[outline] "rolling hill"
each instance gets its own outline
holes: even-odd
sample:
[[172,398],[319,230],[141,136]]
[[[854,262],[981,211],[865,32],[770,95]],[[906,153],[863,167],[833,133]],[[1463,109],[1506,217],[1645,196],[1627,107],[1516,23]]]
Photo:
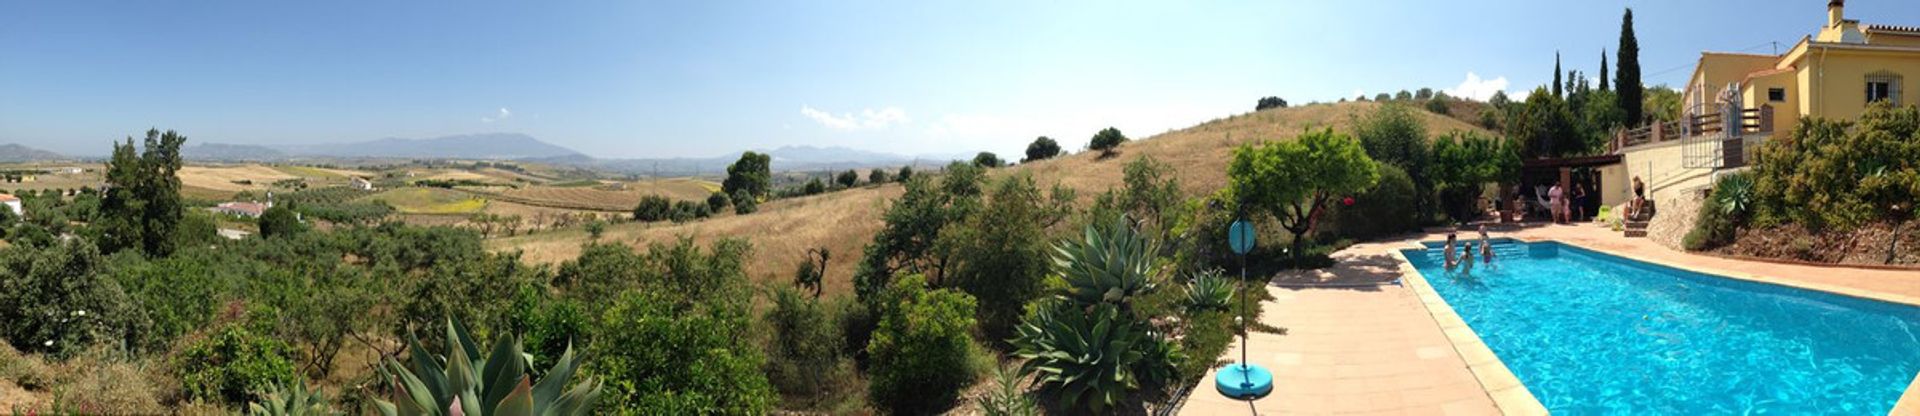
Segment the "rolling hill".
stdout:
[[[785,282],[808,248],[825,247],[835,255],[827,270],[826,291],[849,291],[852,269],[862,248],[882,226],[881,216],[889,199],[896,198],[904,191],[897,183],[804,197],[779,200],[763,205],[758,213],[743,216],[725,215],[702,221],[680,224],[624,224],[608,228],[601,241],[619,241],[639,247],[688,235],[703,243],[719,238],[748,236],[756,250],[748,266],[750,275],[762,281]],[[1030,174],[1043,188],[1057,183],[1077,190],[1084,205],[1095,195],[1122,184],[1124,164],[1140,156],[1150,156],[1176,167],[1175,173],[1190,196],[1208,193],[1227,185],[1226,169],[1233,147],[1263,140],[1289,140],[1309,128],[1331,127],[1338,131],[1349,131],[1355,117],[1373,111],[1381,104],[1360,102],[1277,109],[1234,115],[1127,143],[1120,148],[1118,157],[1102,160],[1092,153],[1075,154],[993,171],[993,175]],[[490,240],[489,248],[499,251],[521,251],[528,261],[552,263],[576,257],[587,233],[578,229]],[[1478,127],[1453,118],[1416,110],[1432,135],[1453,131],[1486,132]]]
[[0,144],[0,163],[17,163],[71,160],[72,158],[58,153],[39,149],[17,144]]

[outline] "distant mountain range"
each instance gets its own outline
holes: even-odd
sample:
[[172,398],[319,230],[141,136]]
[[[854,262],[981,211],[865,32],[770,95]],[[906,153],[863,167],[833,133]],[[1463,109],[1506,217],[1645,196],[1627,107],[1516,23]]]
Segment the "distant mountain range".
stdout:
[[[681,176],[718,174],[740,157],[738,152],[703,158],[664,158],[600,159],[519,133],[490,133],[448,136],[420,139],[388,138],[357,142],[291,145],[262,145],[215,143],[190,143],[181,150],[183,158],[194,161],[247,162],[279,162],[297,160],[361,159],[426,159],[511,160],[595,169],[640,175]],[[788,146],[769,150],[755,150],[771,156],[773,170],[780,171],[843,170],[908,165],[942,165],[950,161],[971,159],[971,154],[930,154],[911,156],[838,147]],[[0,145],[0,162],[17,162],[73,159],[60,154],[15,144]]]
[[191,144],[181,150],[183,157],[193,160],[238,161],[272,161],[301,158],[326,158],[355,159],[370,158],[511,160],[583,156],[576,151],[544,142],[527,135],[514,133],[492,133],[449,136],[421,139],[388,138],[359,142],[297,145],[251,145],[216,143]]
[[47,161],[56,161],[73,160],[73,158],[54,152],[33,148],[18,144],[0,144],[0,163],[17,163]]

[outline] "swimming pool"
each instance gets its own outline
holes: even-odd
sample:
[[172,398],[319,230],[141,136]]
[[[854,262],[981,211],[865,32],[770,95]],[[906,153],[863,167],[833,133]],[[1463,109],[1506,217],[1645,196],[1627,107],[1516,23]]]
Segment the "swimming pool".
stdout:
[[1402,251],[1417,270],[1544,406],[1556,414],[1887,414],[1920,369],[1920,308],[1702,274],[1617,257],[1555,242],[1528,243],[1509,240],[1493,243],[1498,254],[1494,268],[1478,264],[1470,274],[1446,271],[1438,244]]

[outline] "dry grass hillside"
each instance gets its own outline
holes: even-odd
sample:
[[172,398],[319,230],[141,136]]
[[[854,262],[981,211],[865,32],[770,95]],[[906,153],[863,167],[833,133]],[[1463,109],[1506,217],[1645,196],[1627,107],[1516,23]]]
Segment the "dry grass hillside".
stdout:
[[[880,218],[888,200],[903,192],[897,183],[783,200],[763,205],[759,213],[742,216],[726,215],[688,224],[651,224],[631,223],[610,227],[600,239],[642,247],[653,242],[665,242],[686,235],[702,242],[729,236],[747,237],[754,244],[755,254],[748,265],[751,276],[763,281],[786,282],[808,247],[827,247],[833,254],[827,273],[827,292],[841,293],[849,290],[852,270],[862,248],[882,225]],[[1225,169],[1234,146],[1264,140],[1289,140],[1311,127],[1349,131],[1354,117],[1372,112],[1379,104],[1365,102],[1308,106],[1240,114],[1130,142],[1122,146],[1117,156],[1102,160],[1094,153],[1084,153],[998,170],[995,175],[1028,173],[1043,187],[1058,183],[1078,190],[1083,204],[1096,194],[1121,184],[1125,163],[1145,154],[1172,165],[1189,195],[1209,193],[1226,185]],[[529,262],[556,263],[575,257],[588,237],[584,231],[576,229],[491,240],[490,248],[500,251],[522,250]],[[1431,135],[1452,131],[1486,132],[1478,127],[1447,117],[1416,111],[1425,121]],[[1064,144],[1079,147],[1078,138]]]

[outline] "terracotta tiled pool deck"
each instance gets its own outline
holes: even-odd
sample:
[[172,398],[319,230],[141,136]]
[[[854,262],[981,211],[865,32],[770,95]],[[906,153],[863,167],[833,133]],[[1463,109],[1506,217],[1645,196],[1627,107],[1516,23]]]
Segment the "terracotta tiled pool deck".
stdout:
[[[1396,252],[1422,241],[1444,238],[1439,233],[1388,242],[1359,244],[1335,254],[1338,265],[1329,269],[1277,275],[1266,289],[1275,299],[1265,303],[1261,322],[1286,329],[1285,335],[1254,332],[1249,338],[1248,359],[1275,372],[1275,390],[1269,397],[1250,402],[1225,399],[1211,386],[1211,373],[1190,395],[1180,410],[1181,415],[1311,414],[1489,415],[1496,414],[1546,414],[1545,409]],[[1628,258],[1740,279],[1753,280],[1920,306],[1920,272],[1792,265],[1737,260],[1690,254],[1665,248],[1645,239],[1630,239],[1595,225],[1533,227],[1493,234],[1529,240],[1553,240]],[[1920,376],[1916,379],[1892,414],[1920,416]],[[1224,358],[1239,360],[1237,343]]]

